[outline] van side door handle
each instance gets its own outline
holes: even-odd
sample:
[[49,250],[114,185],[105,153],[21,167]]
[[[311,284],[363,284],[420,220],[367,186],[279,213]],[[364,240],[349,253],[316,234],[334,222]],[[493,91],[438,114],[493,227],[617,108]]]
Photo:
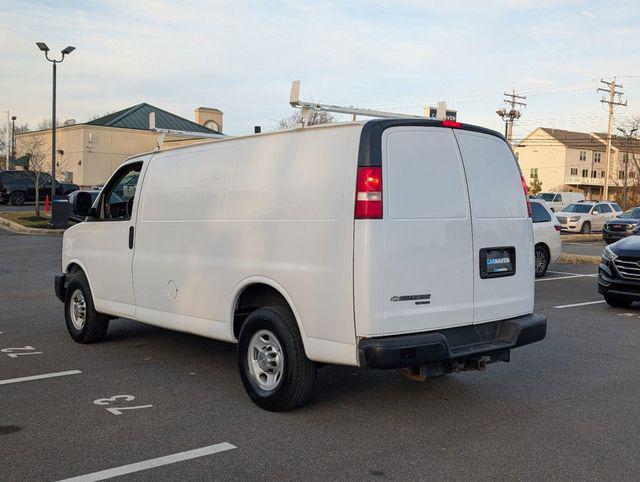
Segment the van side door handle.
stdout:
[[129,249],[133,249],[134,243],[134,226],[130,226],[129,229],[129,239],[128,241]]

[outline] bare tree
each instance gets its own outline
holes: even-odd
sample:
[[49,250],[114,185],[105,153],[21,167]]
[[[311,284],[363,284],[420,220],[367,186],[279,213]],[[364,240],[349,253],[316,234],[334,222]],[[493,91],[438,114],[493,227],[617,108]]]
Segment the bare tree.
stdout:
[[[302,110],[297,110],[287,117],[280,119],[277,123],[277,129],[280,130],[290,129],[302,124]],[[317,109],[312,110],[308,125],[317,125],[337,122],[336,121],[335,116],[325,111]]]
[[[4,168],[5,164],[4,162],[6,153],[7,131],[7,127],[5,124],[0,130],[0,157],[2,157],[3,161],[0,166],[2,168]],[[28,124],[24,124],[20,125],[15,125],[15,134],[17,135],[26,132],[30,130]]]
[[617,129],[621,134],[622,143],[619,147],[617,174],[622,172],[624,176],[614,176],[614,184],[621,189],[617,190],[616,201],[620,203],[625,210],[640,204],[640,117],[637,117],[617,127]]
[[21,156],[27,156],[29,164],[29,170],[32,174],[33,179],[35,186],[35,207],[36,217],[40,217],[40,207],[39,203],[40,193],[40,179],[42,174],[47,166],[45,163],[47,156],[44,139],[39,135],[29,135],[17,141],[17,146]]

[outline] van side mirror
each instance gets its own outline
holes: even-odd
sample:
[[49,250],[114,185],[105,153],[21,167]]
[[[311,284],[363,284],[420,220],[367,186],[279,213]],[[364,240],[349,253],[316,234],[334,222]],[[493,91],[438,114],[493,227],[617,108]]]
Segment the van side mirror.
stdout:
[[92,213],[92,209],[93,199],[90,193],[86,192],[78,192],[74,198],[74,202],[73,209],[76,214],[82,216],[90,216]]

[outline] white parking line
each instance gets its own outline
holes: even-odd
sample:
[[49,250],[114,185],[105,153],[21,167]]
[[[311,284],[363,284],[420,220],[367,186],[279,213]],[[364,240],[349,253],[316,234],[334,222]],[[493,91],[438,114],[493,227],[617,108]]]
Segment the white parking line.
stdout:
[[225,442],[188,451],[178,453],[118,467],[75,477],[63,480],[59,482],[85,482],[98,481],[162,466],[217,453],[238,448],[233,445]]
[[58,377],[83,373],[78,370],[71,370],[69,371],[52,373],[30,376],[10,379],[0,380],[0,385],[7,384],[17,383],[27,381],[37,380],[42,379]]
[[605,303],[605,300],[598,300],[600,301],[595,301],[578,303],[563,305],[553,306],[557,309],[568,308],[583,306],[596,304]]
[[599,275],[595,274],[573,274],[575,275],[567,276],[562,276],[546,278],[538,279],[534,281],[539,282],[557,280],[561,280],[577,278],[590,277],[596,277]]

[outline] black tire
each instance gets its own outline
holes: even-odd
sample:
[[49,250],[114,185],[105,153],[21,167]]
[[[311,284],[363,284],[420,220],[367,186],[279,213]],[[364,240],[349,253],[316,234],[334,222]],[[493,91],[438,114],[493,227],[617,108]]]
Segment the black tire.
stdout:
[[605,295],[604,297],[607,304],[612,307],[621,308],[627,308],[631,305],[633,301],[628,299],[615,297],[609,295]]
[[[308,359],[305,354],[303,344],[294,318],[290,310],[277,306],[272,306],[258,309],[249,315],[243,325],[240,333],[238,347],[238,361],[240,374],[243,386],[248,395],[255,404],[266,410],[276,412],[289,410],[302,405],[310,396],[315,382],[317,367],[316,363]],[[273,389],[267,391],[261,387],[252,373],[249,358],[249,347],[255,334],[264,330],[268,331],[276,337],[275,343],[280,346],[282,354],[281,360],[282,364],[279,381]]]
[[[88,281],[82,272],[76,272],[69,275],[68,281],[65,292],[65,301],[64,305],[67,330],[74,341],[84,344],[98,342],[102,340],[107,333],[109,322],[109,317],[96,311],[94,305],[92,296]],[[74,316],[78,316],[72,314],[72,307],[73,299],[77,292],[81,292],[84,302],[84,321],[81,326],[74,325]]]
[[591,225],[589,221],[585,221],[581,227],[580,233],[583,234],[590,234],[591,232]]
[[539,245],[535,247],[534,255],[535,277],[538,278],[544,276],[547,270],[548,266],[550,262],[550,257],[548,251],[543,245]]
[[26,196],[24,192],[20,191],[15,191],[10,195],[9,199],[9,203],[14,206],[23,206],[26,199]]

